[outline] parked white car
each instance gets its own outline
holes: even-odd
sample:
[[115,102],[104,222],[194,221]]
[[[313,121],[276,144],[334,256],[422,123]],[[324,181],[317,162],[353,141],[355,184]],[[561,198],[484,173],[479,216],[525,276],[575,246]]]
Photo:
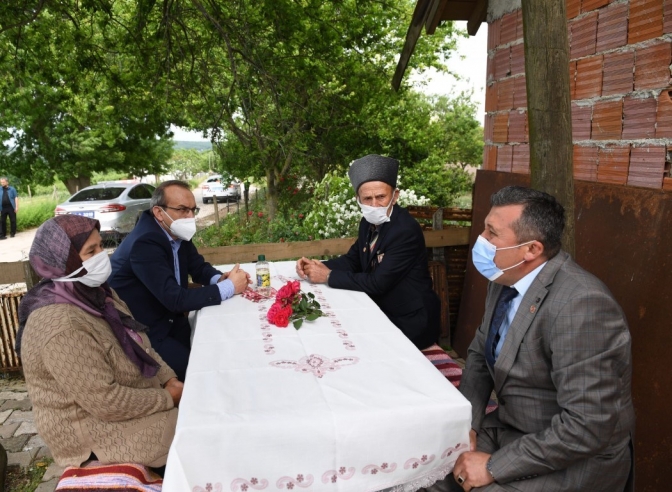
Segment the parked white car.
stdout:
[[239,180],[235,178],[219,175],[213,175],[208,178],[201,186],[203,204],[211,203],[215,198],[218,202],[231,201],[239,201],[241,197],[241,184]]
[[155,187],[142,183],[130,183],[106,182],[84,188],[56,207],[54,215],[73,214],[80,215],[96,219],[100,222],[102,236],[124,235],[129,233],[134,227],[143,211],[149,209],[150,200]]

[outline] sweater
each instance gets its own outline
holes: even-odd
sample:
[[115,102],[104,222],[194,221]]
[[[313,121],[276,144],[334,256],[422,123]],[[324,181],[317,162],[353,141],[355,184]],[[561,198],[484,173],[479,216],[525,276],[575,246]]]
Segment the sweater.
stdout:
[[[53,304],[34,311],[27,320],[22,341],[22,361],[27,388],[32,402],[37,430],[51,451],[55,461],[61,466],[79,466],[90,457],[92,451],[102,463],[134,462],[153,467],[165,465],[169,448],[174,435],[178,411],[174,406],[170,393],[161,386],[176,375],[152,348],[146,335],[140,332],[145,350],[162,365],[155,377],[144,378],[135,364],[128,358],[105,320],[94,316],[73,305],[67,304]],[[115,306],[128,313],[128,307],[114,294]]]

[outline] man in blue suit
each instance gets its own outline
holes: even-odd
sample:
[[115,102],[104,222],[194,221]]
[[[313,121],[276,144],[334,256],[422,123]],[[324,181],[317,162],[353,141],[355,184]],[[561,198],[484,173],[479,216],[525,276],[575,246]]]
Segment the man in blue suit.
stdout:
[[420,350],[427,349],[438,341],[440,330],[440,302],[432,287],[432,280],[429,274],[425,241],[420,225],[407,211],[396,204],[399,192],[396,188],[399,162],[395,159],[378,155],[368,155],[354,161],[349,170],[349,177],[354,189],[363,217],[360,223],[358,238],[346,255],[323,262],[302,258],[297,261],[296,270],[298,275],[315,283],[325,283],[334,288],[361,291],[367,293],[386,315]]
[[[190,326],[184,313],[219,303],[246,290],[250,276],[236,266],[229,273],[222,273],[207,263],[197,251],[191,240],[196,230],[195,215],[198,211],[194,196],[187,184],[181,181],[173,180],[164,182],[156,188],[150,203],[150,209],[143,213],[136,226],[111,257],[112,271],[108,283],[127,304],[135,319],[148,326],[148,334],[153,347],[176,373],[180,381],[184,381],[190,350]],[[188,275],[196,282],[203,284],[202,288],[188,289]]]

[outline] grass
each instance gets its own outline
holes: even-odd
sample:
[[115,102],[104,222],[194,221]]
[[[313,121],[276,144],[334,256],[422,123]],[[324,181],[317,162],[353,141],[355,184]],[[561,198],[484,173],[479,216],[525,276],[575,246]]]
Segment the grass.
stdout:
[[35,461],[32,465],[25,469],[18,466],[13,466],[8,468],[5,484],[5,490],[13,492],[34,492],[41,482],[45,472],[48,467],[53,461],[52,459],[43,458]]
[[[49,195],[34,196],[31,198],[23,197],[19,198],[19,209],[17,215],[17,230],[21,231],[32,228],[38,227],[45,221],[54,216],[54,208],[66,198],[58,195],[55,199],[51,194]],[[7,224],[9,227],[9,220]]]

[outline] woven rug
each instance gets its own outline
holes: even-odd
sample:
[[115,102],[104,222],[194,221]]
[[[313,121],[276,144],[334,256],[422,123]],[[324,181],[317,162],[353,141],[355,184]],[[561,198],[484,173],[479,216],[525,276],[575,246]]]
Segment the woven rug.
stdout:
[[[439,346],[435,344],[422,352],[443,375],[457,388],[459,388],[462,375],[462,369],[458,363],[453,359]],[[486,415],[496,409],[498,405],[496,401],[490,399],[486,408]]]
[[61,477],[55,491],[60,492],[78,491],[95,492],[161,492],[163,479],[142,465],[130,463],[104,465],[97,461],[90,461],[82,467],[67,467]]

